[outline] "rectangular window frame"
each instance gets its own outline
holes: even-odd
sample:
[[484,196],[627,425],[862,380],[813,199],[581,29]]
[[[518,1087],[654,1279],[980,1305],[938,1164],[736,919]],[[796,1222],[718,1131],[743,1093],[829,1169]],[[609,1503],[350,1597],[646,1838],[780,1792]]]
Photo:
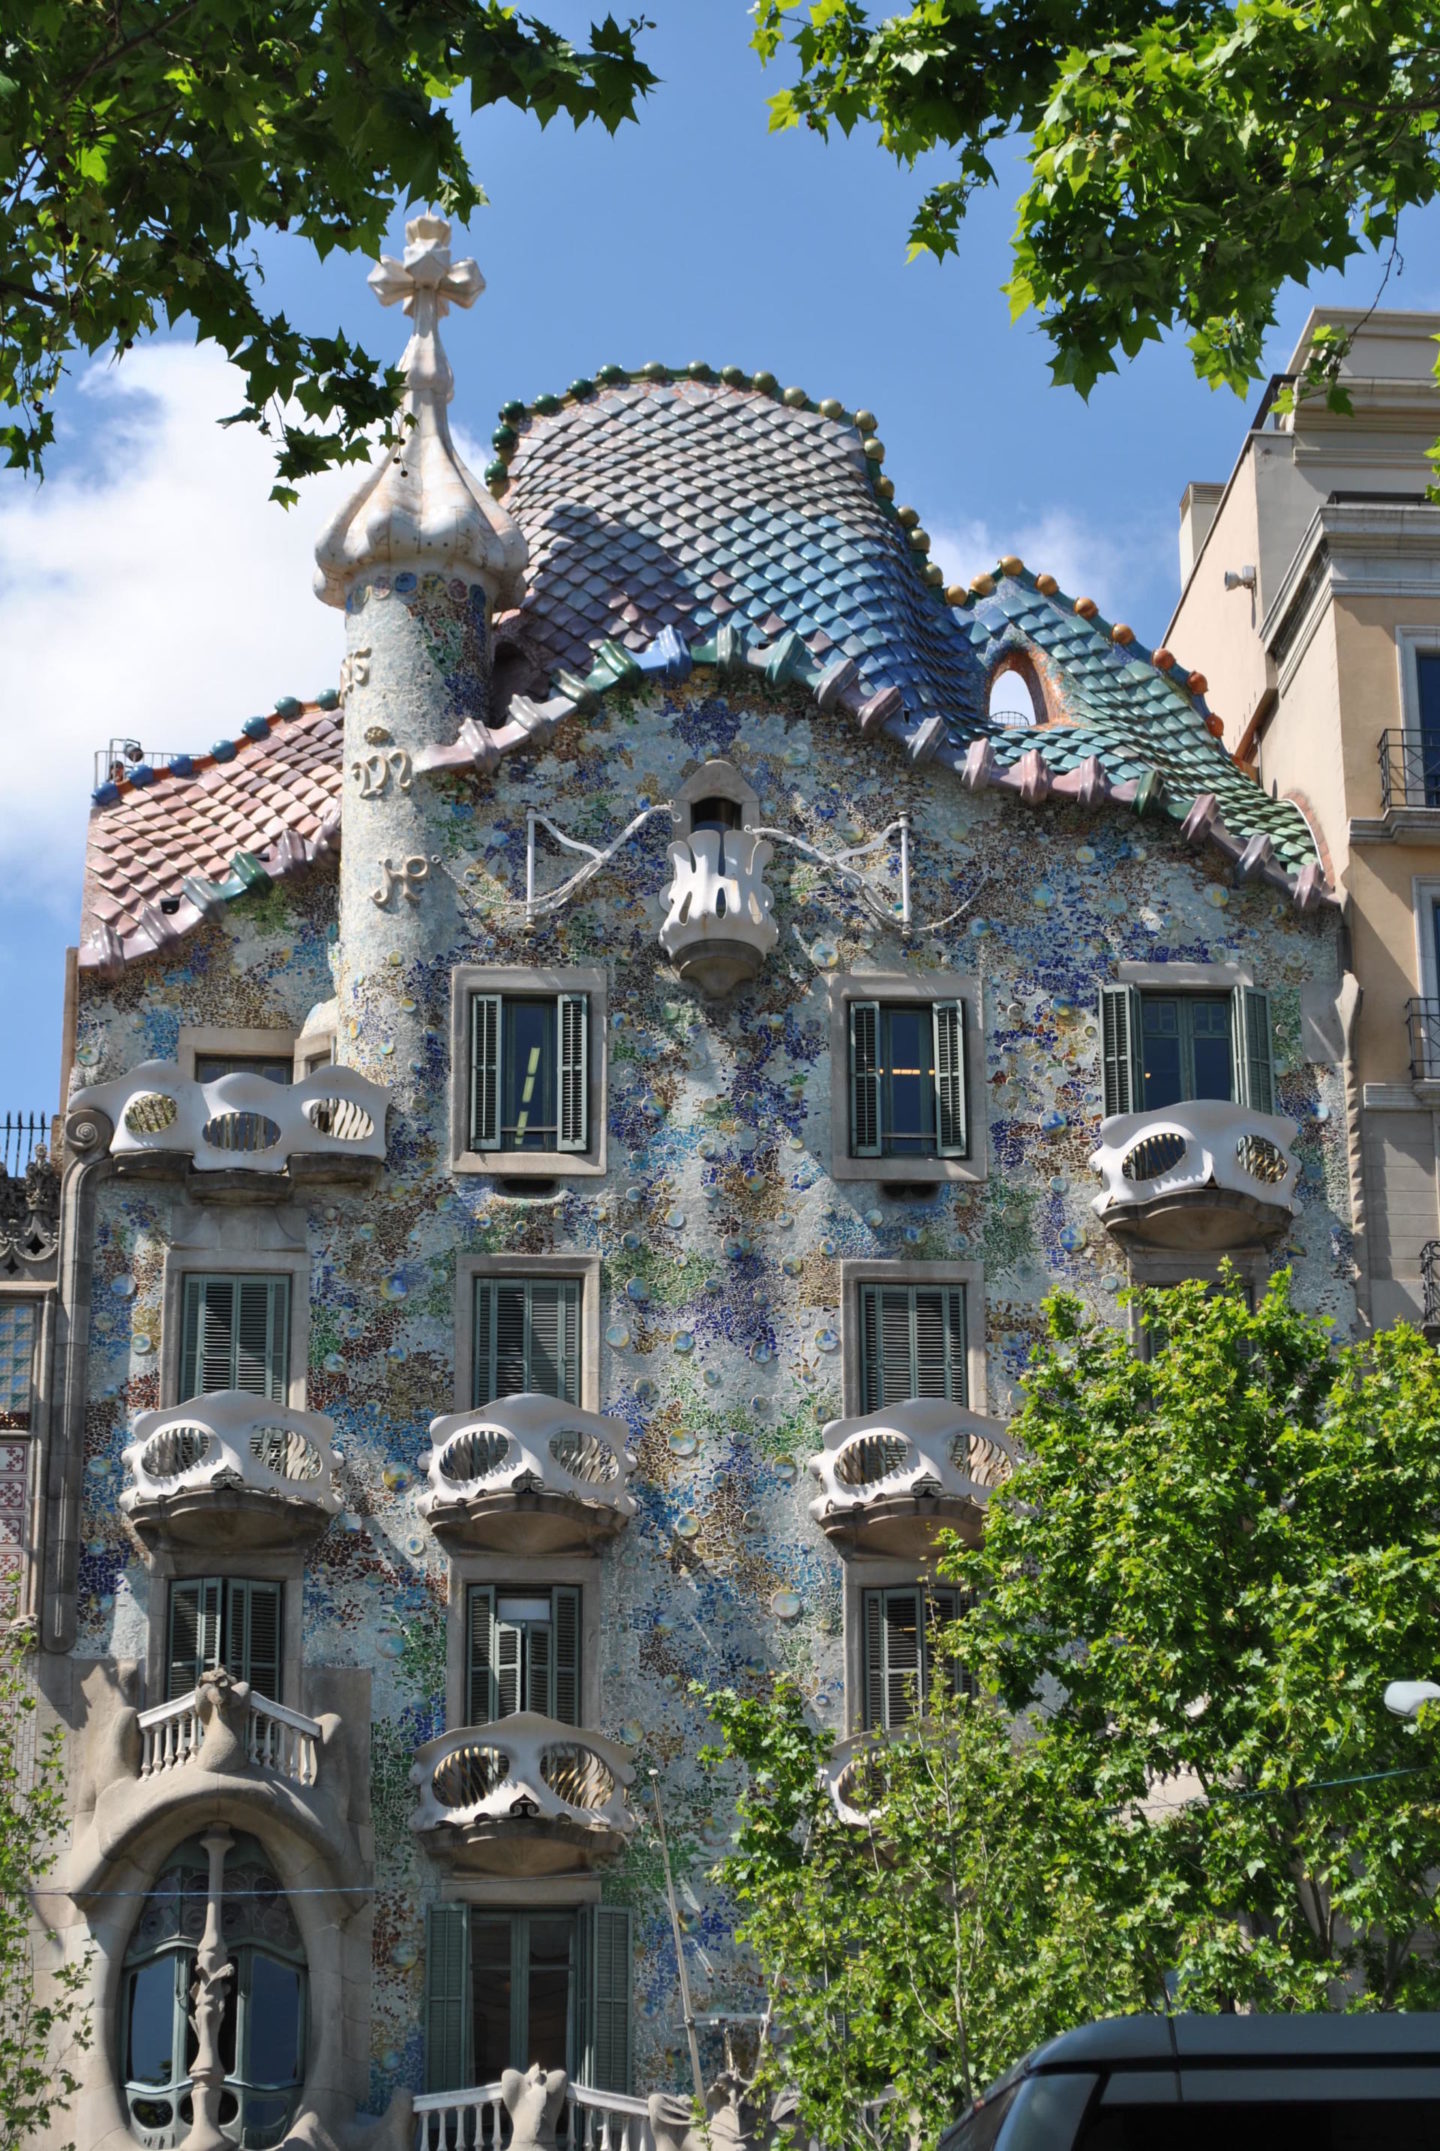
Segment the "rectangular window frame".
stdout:
[[[1163,964],[1123,962],[1100,984],[1097,1074],[1102,1118],[1164,1112],[1171,1108],[1145,1106],[1142,1093],[1141,1003],[1145,997],[1229,996],[1231,1004],[1232,1104],[1259,1112],[1275,1112],[1274,1010],[1269,994],[1257,985],[1251,967],[1236,964],[1186,963]],[[1250,1050],[1257,1019],[1267,1026],[1268,1049],[1258,1055]]]
[[[28,1357],[23,1424],[18,1423],[20,1414],[0,1409],[0,1432],[12,1439],[29,1439],[38,1431],[40,1399],[38,1375],[42,1337],[45,1325],[45,1296],[31,1290],[11,1291],[0,1289],[0,1309],[14,1309],[23,1319],[28,1316]],[[17,1343],[16,1365],[20,1362],[21,1353]]]
[[[634,1920],[629,1908],[602,1902],[597,1880],[568,1877],[535,1879],[527,1885],[460,1880],[447,1885],[443,1900],[427,1908],[422,2015],[424,2027],[424,2081],[428,2091],[459,2090],[475,2081],[473,1932],[477,1917],[508,1920],[512,1982],[522,1960],[525,1928],[530,1918],[563,1915],[573,1919],[575,1940],[570,1984],[567,2067],[574,2080],[626,2096],[634,2089]],[[526,2044],[511,2021],[512,2055]]]
[[964,1354],[966,1397],[963,1408],[984,1415],[988,1410],[983,1264],[969,1262],[938,1263],[894,1260],[843,1260],[841,1265],[842,1369],[845,1416],[865,1415],[862,1310],[863,1288],[869,1285],[910,1287],[960,1286],[965,1292]]
[[[308,1253],[294,1249],[226,1244],[227,1240],[240,1240],[242,1233],[225,1230],[218,1245],[179,1244],[167,1246],[164,1261],[161,1349],[161,1404],[171,1405],[184,1401],[181,1388],[185,1278],[190,1275],[287,1276],[290,1280],[288,1360],[288,1394],[283,1400],[294,1409],[306,1409],[310,1322],[310,1262]],[[246,1240],[266,1238],[275,1221],[268,1217],[244,1220]]]
[[[541,1588],[532,1581],[471,1582],[464,1588],[464,1616],[466,1648],[464,1722],[472,1726],[499,1724],[505,1716],[530,1709],[561,1724],[581,1726],[585,1694],[585,1586],[555,1582]],[[521,1651],[512,1662],[506,1658],[501,1631],[511,1629],[505,1618],[506,1604],[519,1599],[550,1600],[548,1650],[541,1665],[523,1657],[525,1623],[521,1625]],[[561,1627],[571,1623],[572,1647],[569,1666],[562,1664],[559,1646]],[[475,1640],[478,1626],[486,1628],[485,1649],[477,1655]],[[486,1693],[475,1692],[483,1681]]]
[[472,1373],[471,1408],[480,1409],[518,1391],[513,1386],[502,1392],[499,1386],[504,1370],[501,1365],[502,1295],[521,1296],[523,1308],[522,1392],[536,1390],[535,1376],[543,1373],[543,1349],[535,1343],[536,1324],[546,1297],[550,1300],[556,1316],[556,1360],[561,1388],[541,1391],[578,1407],[582,1374],[583,1279],[573,1276],[538,1277],[521,1275],[478,1276],[472,1280]]
[[[458,1173],[482,1173],[505,1179],[595,1177],[606,1171],[607,975],[601,969],[499,968],[460,964],[452,973],[451,1022],[451,1166]],[[527,1151],[471,1147],[472,1005],[476,997],[557,999],[580,995],[585,998],[586,1138],[584,1147]]]
[[145,1696],[150,1705],[165,1701],[169,1658],[170,1598],[172,1585],[206,1579],[275,1583],[281,1590],[281,1697],[275,1698],[289,1707],[307,1709],[310,1702],[304,1660],[304,1549],[296,1548],[267,1552],[254,1549],[177,1548],[147,1548],[145,1559],[151,1575],[145,1663]]
[[601,1260],[597,1254],[486,1256],[462,1254],[457,1258],[455,1304],[455,1411],[474,1410],[475,1290],[477,1279],[516,1278],[560,1278],[580,1283],[580,1373],[578,1403],[583,1410],[600,1410],[600,1338]]
[[[265,1295],[266,1351],[267,1378],[274,1386],[254,1391],[258,1402],[286,1403],[288,1397],[291,1356],[293,1281],[283,1272],[193,1269],[184,1274],[179,1297],[180,1328],[178,1385],[184,1397],[197,1397],[247,1385],[237,1379],[242,1370],[240,1344],[244,1334],[242,1319],[237,1338],[232,1328],[232,1354],[236,1363],[227,1370],[227,1378],[219,1382],[205,1380],[203,1344],[208,1287],[230,1287],[232,1295],[243,1291],[254,1305],[256,1288],[263,1287]],[[192,1314],[199,1319],[199,1330],[191,1349]]]
[[[230,1575],[210,1574],[169,1580],[165,1592],[165,1700],[175,1700],[189,1692],[208,1665],[225,1668],[234,1679],[249,1681],[259,1694],[274,1702],[285,1702],[285,1581],[244,1574]],[[171,1672],[175,1662],[175,1634],[179,1597],[194,1593],[196,1600],[196,1632],[199,1647],[194,1672],[172,1681]],[[250,1658],[251,1628],[259,1604],[275,1605],[275,1680],[266,1680]],[[217,1640],[216,1652],[207,1651],[203,1638],[213,1633]]]
[[[923,1713],[936,1668],[931,1640],[932,1628],[942,1626],[959,1617],[966,1595],[953,1585],[943,1584],[930,1575],[917,1576],[912,1572],[908,1578],[897,1582],[862,1581],[857,1588],[857,1618],[859,1653],[859,1689],[856,1712],[857,1730],[896,1730]],[[922,1613],[919,1640],[918,1690],[902,1716],[892,1717],[890,1695],[875,1692],[868,1633],[877,1613],[882,1622],[885,1602],[913,1591],[920,1594]],[[961,1668],[959,1676],[961,1687],[973,1687],[973,1679]],[[931,1599],[943,1602],[932,1615]]]
[[196,1063],[199,1058],[217,1055],[290,1062],[294,1069],[297,1032],[290,1026],[256,1027],[181,1025],[175,1057],[182,1075],[192,1080],[196,1080]]
[[[973,975],[939,971],[920,974],[864,973],[835,974],[827,979],[830,1031],[831,1127],[830,1177],[836,1181],[889,1182],[913,1185],[983,1181],[988,1173],[985,1067],[985,1022],[981,982]],[[964,1152],[929,1156],[851,1154],[855,1107],[852,1099],[851,1006],[857,1003],[928,1005],[960,1004],[963,1066]]]
[[581,1728],[601,1725],[602,1598],[604,1573],[601,1557],[581,1554],[562,1556],[517,1556],[481,1551],[457,1551],[450,1556],[446,1632],[446,1727],[452,1730],[469,1724],[469,1593],[476,1588],[490,1589],[497,1595],[535,1596],[568,1586],[579,1592],[579,1698],[577,1723]]

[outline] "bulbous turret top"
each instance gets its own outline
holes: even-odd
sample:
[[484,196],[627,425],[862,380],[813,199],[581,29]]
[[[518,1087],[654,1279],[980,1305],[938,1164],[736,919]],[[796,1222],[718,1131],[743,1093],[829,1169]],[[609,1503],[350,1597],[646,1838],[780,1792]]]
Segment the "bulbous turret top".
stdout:
[[317,545],[316,593],[324,602],[343,607],[349,585],[364,571],[377,567],[406,567],[455,572],[481,582],[497,606],[517,605],[524,593],[528,551],[522,532],[463,464],[451,438],[446,407],[454,395],[454,380],[437,328],[452,304],[468,309],[486,287],[474,260],[451,264],[449,222],[426,215],[407,222],[404,260],[383,256],[368,279],[383,307],[401,303],[414,329],[400,364],[407,380],[400,414],[401,440],[378,461],[326,529]]

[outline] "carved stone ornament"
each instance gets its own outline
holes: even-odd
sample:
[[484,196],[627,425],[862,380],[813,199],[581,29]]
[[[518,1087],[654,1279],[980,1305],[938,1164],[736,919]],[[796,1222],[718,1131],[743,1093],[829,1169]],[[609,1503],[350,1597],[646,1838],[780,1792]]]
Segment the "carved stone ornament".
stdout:
[[0,1165],[0,1275],[13,1275],[34,1271],[53,1260],[58,1244],[60,1176],[44,1145],[38,1145],[22,1177],[8,1175]]
[[556,2151],[557,2127],[568,2094],[568,2078],[564,2070],[545,2071],[536,2063],[523,2073],[513,2068],[505,2070],[501,2078],[501,2094],[512,2123],[510,2151]]
[[771,915],[773,898],[762,876],[772,857],[771,845],[752,831],[702,828],[668,846],[673,875],[666,894],[668,910],[659,935],[662,948],[684,980],[695,983],[708,998],[721,998],[755,975],[778,940],[778,929]]

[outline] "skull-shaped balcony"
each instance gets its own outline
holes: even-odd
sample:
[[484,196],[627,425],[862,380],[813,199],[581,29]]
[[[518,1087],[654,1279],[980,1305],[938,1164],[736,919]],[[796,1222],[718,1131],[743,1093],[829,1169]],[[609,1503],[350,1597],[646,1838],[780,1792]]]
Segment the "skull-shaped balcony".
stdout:
[[1287,1230],[1297,1208],[1295,1192],[1298,1170],[1290,1150],[1298,1131],[1293,1121],[1223,1099],[1188,1100],[1164,1108],[1108,1117],[1102,1123],[1100,1145],[1089,1161],[1106,1185],[1092,1205],[1101,1222],[1123,1242],[1201,1256],[1269,1243]]
[[636,1465],[624,1422],[579,1409],[551,1396],[524,1392],[475,1410],[438,1417],[430,1427],[432,1447],[418,1461],[429,1482],[417,1505],[442,1543],[532,1556],[585,1551],[604,1544],[621,1532],[637,1508],[626,1484]]
[[146,1545],[223,1547],[229,1549],[286,1547],[311,1542],[341,1509],[333,1421],[320,1413],[283,1407],[241,1390],[224,1390],[137,1416],[133,1438],[122,1455],[128,1481],[120,1496],[121,1509]]
[[914,1398],[868,1415],[829,1422],[823,1431],[824,1448],[810,1459],[809,1469],[822,1488],[809,1510],[829,1539],[844,1552],[922,1559],[932,1551],[941,1531],[953,1531],[969,1544],[979,1542],[988,1495],[1014,1470],[1014,1453],[999,1422],[940,1399]]
[[116,1079],[81,1090],[71,1103],[71,1141],[77,1141],[88,1116],[104,1116],[109,1125],[88,1138],[104,1134],[118,1174],[184,1174],[193,1193],[206,1199],[288,1199],[299,1182],[373,1182],[384,1163],[389,1090],[340,1065],[322,1067],[295,1084],[280,1082],[251,1070],[237,1070],[204,1082],[184,1075],[176,1064],[150,1060]]
[[626,1793],[634,1775],[628,1751],[600,1733],[576,1728],[534,1712],[520,1712],[483,1726],[457,1728],[419,1748],[410,1776],[420,1795],[410,1825],[439,1860],[452,1867],[493,1874],[535,1876],[592,1868],[623,1851],[636,1826]]

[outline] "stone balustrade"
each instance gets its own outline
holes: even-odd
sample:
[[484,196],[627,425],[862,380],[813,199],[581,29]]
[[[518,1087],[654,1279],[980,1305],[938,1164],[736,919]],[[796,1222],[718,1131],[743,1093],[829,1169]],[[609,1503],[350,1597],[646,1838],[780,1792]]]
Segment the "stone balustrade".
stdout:
[[453,2146],[499,2146],[509,2141],[511,2151],[546,2151],[553,2140],[575,2151],[655,2151],[646,2099],[566,2081],[562,2096],[552,2102],[556,2110],[547,2116],[550,2130],[526,2134],[519,2117],[513,2117],[505,2093],[523,2093],[525,2079],[513,2072],[511,2080],[456,2090],[419,2094],[414,2100],[417,2151],[453,2151]]
[[327,1065],[291,1085],[248,1071],[237,1071],[203,1083],[182,1074],[175,1064],[156,1060],[142,1063],[119,1078],[85,1088],[71,1101],[71,1130],[86,1110],[105,1115],[112,1127],[108,1148],[120,1170],[171,1169],[183,1159],[197,1175],[275,1176],[298,1169],[315,1177],[359,1168],[361,1177],[371,1177],[384,1159],[389,1090],[345,1066]]
[[870,1414],[832,1421],[822,1429],[823,1449],[810,1459],[808,1469],[822,1489],[810,1505],[811,1516],[842,1550],[923,1557],[944,1528],[973,1543],[979,1540],[988,1495],[1014,1468],[1015,1454],[1001,1423],[940,1399],[915,1398]]
[[1091,1205],[1099,1219],[1119,1237],[1178,1251],[1214,1254],[1278,1237],[1296,1213],[1298,1168],[1290,1150],[1298,1131],[1295,1122],[1226,1100],[1190,1100],[1160,1109],[1107,1117],[1102,1123],[1100,1144],[1089,1161],[1106,1185]]
[[821,1769],[820,1778],[840,1820],[855,1827],[865,1827],[873,1823],[884,1795],[883,1769],[874,1736],[867,1731],[836,1743]]
[[432,1446],[417,1461],[428,1482],[417,1504],[439,1538],[462,1545],[533,1555],[585,1550],[615,1537],[635,1514],[636,1504],[626,1485],[636,1463],[625,1422],[579,1409],[553,1397],[527,1393],[505,1397],[480,1409],[437,1417],[430,1428]]
[[439,1854],[455,1864],[507,1875],[536,1875],[589,1866],[622,1850],[636,1827],[626,1794],[635,1776],[628,1751],[601,1733],[569,1726],[537,1713],[521,1712],[480,1727],[458,1727],[426,1743],[417,1752],[410,1776],[420,1795],[410,1825]]
[[[236,1746],[248,1765],[306,1788],[316,1785],[322,1728],[318,1722],[250,1690],[242,1694],[239,1684],[232,1685],[242,1725]],[[202,1758],[208,1718],[203,1683],[180,1697],[137,1714],[140,1738],[139,1777],[150,1781]]]
[[773,856],[769,842],[751,830],[704,828],[671,843],[668,850],[673,872],[666,892],[667,914],[659,934],[662,949],[682,977],[710,997],[719,998],[756,974],[778,940],[778,928],[772,916],[772,896],[762,877]]
[[128,1479],[118,1505],[147,1543],[251,1546],[300,1544],[316,1536],[342,1508],[333,1420],[320,1413],[272,1404],[248,1391],[226,1390],[136,1415],[133,1437],[121,1457]]

